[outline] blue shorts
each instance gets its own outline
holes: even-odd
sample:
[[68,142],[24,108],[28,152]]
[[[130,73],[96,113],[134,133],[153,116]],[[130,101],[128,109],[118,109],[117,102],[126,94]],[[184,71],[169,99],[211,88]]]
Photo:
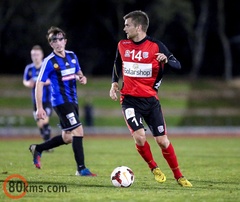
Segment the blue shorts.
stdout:
[[139,129],[144,128],[143,121],[145,121],[151,131],[154,137],[155,136],[161,136],[166,134],[166,127],[164,118],[162,113],[161,106],[158,99],[154,98],[156,97],[143,98],[128,96],[124,96],[122,103],[122,111],[127,125],[131,133]]

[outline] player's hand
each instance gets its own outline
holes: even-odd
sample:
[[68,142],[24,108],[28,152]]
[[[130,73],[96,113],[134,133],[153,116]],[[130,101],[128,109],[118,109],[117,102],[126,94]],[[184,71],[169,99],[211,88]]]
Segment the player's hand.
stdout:
[[87,82],[87,77],[85,76],[81,76],[80,75],[79,80],[80,83],[85,85]]
[[28,82],[28,84],[30,88],[34,88],[36,83],[34,80],[35,79],[30,79]]
[[161,53],[158,53],[154,54],[158,57],[156,57],[157,61],[164,63],[164,64],[168,62],[167,56],[165,54]]
[[111,88],[109,94],[112,100],[117,101],[118,97],[117,96],[117,92],[119,91],[119,87],[117,82],[113,82],[111,86]]
[[36,115],[39,120],[40,119],[45,119],[47,116],[45,110],[42,108],[38,109],[37,108]]
[[87,77],[82,75],[83,76],[77,75],[75,77],[80,83],[85,85],[87,82]]

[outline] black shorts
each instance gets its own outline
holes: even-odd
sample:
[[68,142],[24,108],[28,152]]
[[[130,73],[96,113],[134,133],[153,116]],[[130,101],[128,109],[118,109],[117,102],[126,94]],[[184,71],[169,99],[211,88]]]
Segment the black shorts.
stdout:
[[[44,102],[43,104],[43,108],[45,111],[48,117],[50,117],[52,114],[53,109],[52,106],[50,102]],[[34,107],[33,116],[36,121],[38,121],[37,116],[36,118],[36,113],[37,107],[36,109],[36,104],[34,104],[33,109]]]
[[79,119],[79,112],[78,105],[75,103],[70,103],[68,102],[54,107],[54,109],[58,116],[60,121],[60,125],[62,129],[62,130],[66,131],[70,131],[76,128],[81,125],[81,123]]
[[145,98],[141,98],[129,96],[125,96],[122,103],[122,111],[126,122],[130,131],[133,132],[139,129],[144,128],[143,121],[144,120],[148,126],[154,136],[161,136],[166,134],[166,127],[164,119],[159,101],[154,97]]

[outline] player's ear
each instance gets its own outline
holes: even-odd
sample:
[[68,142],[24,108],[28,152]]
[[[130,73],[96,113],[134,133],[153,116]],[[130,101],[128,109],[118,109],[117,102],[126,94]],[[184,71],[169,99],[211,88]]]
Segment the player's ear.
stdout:
[[51,47],[52,48],[53,48],[52,43],[53,42],[49,42],[49,44]]
[[143,30],[142,29],[142,25],[137,25],[137,31]]

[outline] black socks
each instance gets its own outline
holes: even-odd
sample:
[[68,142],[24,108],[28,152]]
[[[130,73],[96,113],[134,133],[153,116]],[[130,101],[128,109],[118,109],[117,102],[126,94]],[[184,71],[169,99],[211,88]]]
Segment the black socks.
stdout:
[[[83,137],[77,136],[73,136],[72,139],[72,147],[74,154],[75,159],[77,166],[77,170],[79,171],[86,168],[85,166],[84,157],[83,145],[82,141]],[[36,151],[39,151],[37,152],[42,153],[42,151],[51,149],[57,147],[61,145],[66,144],[63,140],[62,137],[62,135],[58,135],[43,143],[36,145]]]
[[51,130],[49,124],[45,124],[44,126],[43,124],[43,128],[40,128],[40,132],[43,139],[45,141],[49,140],[51,135]]
[[36,145],[36,150],[41,153],[42,153],[42,151],[51,149],[57,147],[61,145],[66,144],[63,140],[62,137],[62,135],[58,135],[43,143]]
[[74,154],[75,160],[77,164],[77,170],[79,171],[83,169],[85,169],[84,156],[83,146],[82,141],[83,137],[75,136],[73,136],[72,142],[72,146]]

